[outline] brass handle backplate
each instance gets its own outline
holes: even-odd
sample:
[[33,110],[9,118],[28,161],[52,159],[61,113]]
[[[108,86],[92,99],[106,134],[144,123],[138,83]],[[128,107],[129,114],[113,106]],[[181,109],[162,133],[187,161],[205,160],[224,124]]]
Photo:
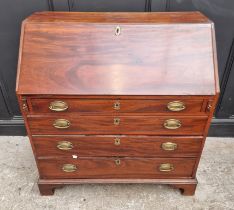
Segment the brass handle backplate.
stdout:
[[115,146],[116,145],[120,145],[120,138],[115,138],[114,141]]
[[167,105],[167,107],[170,111],[174,111],[175,112],[184,110],[186,107],[184,103],[180,101],[171,101],[173,102],[169,102]]
[[115,29],[115,35],[118,36],[121,34],[121,30],[120,26],[117,26]]
[[73,147],[72,143],[68,141],[59,141],[57,145],[57,148],[61,150],[71,150]]
[[175,119],[167,119],[169,120],[165,120],[164,125],[165,128],[168,129],[176,129],[180,128],[182,124],[181,123],[179,120]]
[[162,143],[162,149],[168,151],[173,151],[177,149],[177,144],[176,143],[168,142],[164,142],[166,143]]
[[64,119],[58,119],[54,121],[53,126],[56,128],[61,129],[65,129],[69,127],[70,127],[71,124],[68,120]]
[[50,103],[49,108],[50,110],[58,112],[64,111],[68,109],[68,104],[66,102],[62,101],[54,101]]
[[120,123],[120,119],[118,118],[114,118],[114,125],[119,125]]
[[120,165],[121,164],[121,160],[120,159],[116,159],[115,162],[116,165]]
[[66,172],[70,172],[68,173],[72,172],[75,172],[77,169],[76,165],[72,164],[64,164],[62,168],[63,171]]
[[160,164],[159,171],[164,172],[169,172],[174,170],[174,168],[173,164],[167,163],[162,163],[164,164]]
[[116,110],[120,110],[120,102],[118,101],[114,103],[114,109]]

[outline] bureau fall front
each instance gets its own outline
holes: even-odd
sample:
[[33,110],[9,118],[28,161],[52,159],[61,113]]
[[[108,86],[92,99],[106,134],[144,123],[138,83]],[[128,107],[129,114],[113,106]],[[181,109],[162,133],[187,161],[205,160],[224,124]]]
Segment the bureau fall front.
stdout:
[[137,183],[168,184],[181,189],[184,195],[193,195],[197,186],[196,173],[203,148],[219,93],[214,28],[213,23],[199,12],[167,13],[98,13],[38,12],[25,19],[22,25],[16,89],[19,102],[37,165],[39,174],[38,184],[41,195],[52,195],[55,188],[68,184],[99,183]]

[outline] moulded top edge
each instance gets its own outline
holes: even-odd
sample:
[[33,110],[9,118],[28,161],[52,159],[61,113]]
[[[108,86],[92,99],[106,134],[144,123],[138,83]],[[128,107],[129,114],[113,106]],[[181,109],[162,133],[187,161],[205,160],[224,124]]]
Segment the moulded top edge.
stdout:
[[196,23],[213,23],[205,16],[199,12],[153,12],[149,13],[143,12],[37,12],[32,15],[25,20],[28,22],[72,22],[95,23],[134,23],[153,24],[151,23],[157,24],[164,23],[168,24],[179,23],[187,23],[191,24]]

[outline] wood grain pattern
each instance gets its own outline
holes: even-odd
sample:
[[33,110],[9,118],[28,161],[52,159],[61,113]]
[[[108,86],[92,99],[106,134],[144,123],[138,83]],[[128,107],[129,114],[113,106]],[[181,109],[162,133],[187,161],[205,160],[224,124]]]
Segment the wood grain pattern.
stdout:
[[[177,188],[182,189],[184,195],[194,195],[197,183],[195,177],[202,150],[218,97],[219,91],[214,31],[213,23],[198,12],[185,13],[55,13],[42,12],[33,15],[24,21],[22,28],[21,45],[16,89],[40,175],[38,185],[42,195],[52,195],[55,188],[68,184],[95,183],[155,183],[170,184]],[[57,100],[65,101],[70,107],[64,112],[52,112],[48,107],[51,102]],[[183,101],[187,108],[179,113],[167,110],[167,103],[175,100]],[[164,128],[164,122],[169,119],[177,119],[183,124],[180,128],[173,130]],[[71,125],[65,129],[55,128],[53,124],[58,119],[68,119]],[[58,141],[70,141],[73,146],[71,150],[65,151],[57,149]],[[166,151],[162,150],[162,144],[168,142],[177,143],[177,149],[173,151]],[[74,164],[78,170],[69,173],[62,170],[63,164]],[[172,171],[159,171],[159,165],[169,163],[173,165]],[[115,102],[120,102],[120,109],[115,110],[113,106]],[[120,26],[120,34],[116,36],[116,26]],[[115,138],[119,138],[120,142],[116,145]],[[116,118],[120,119],[118,123],[113,123]]]
[[148,13],[140,12],[142,13],[136,12],[131,12],[131,16],[129,13],[125,12],[79,12],[38,12],[28,17],[28,21],[33,22],[69,22],[92,23],[98,23],[102,22],[107,23],[129,23],[133,22],[134,23],[149,24],[162,23],[166,24],[177,23],[207,23],[212,22],[200,12],[166,12],[168,13],[160,12],[154,12]]
[[[79,157],[97,157],[99,156],[106,157],[118,156],[139,157],[196,157],[200,150],[201,145],[202,137],[173,137],[151,136],[122,136],[124,135],[116,136],[63,136],[33,136],[33,142],[36,149],[36,153],[37,157],[71,157],[75,154]],[[66,151],[58,149],[57,146],[60,141],[68,141],[72,143],[73,147],[72,149]],[[177,143],[177,148],[173,151],[167,151],[162,149],[162,144],[168,142]],[[121,143],[118,144],[114,143],[117,137]]]
[[[183,114],[203,114],[207,111],[202,107],[205,100],[201,99],[182,99],[181,101],[179,97],[170,98],[172,99],[150,100],[136,100],[132,99],[128,100],[120,99],[107,99],[103,98],[99,99],[93,99],[65,98],[59,97],[57,98],[52,98],[48,99],[44,98],[34,98],[30,99],[31,107],[30,113],[34,114],[49,113],[53,113],[57,114],[57,112],[50,110],[49,107],[50,103],[56,101],[63,101],[68,105],[68,109],[62,112],[68,113],[72,112],[77,113],[105,114],[110,113],[114,114],[115,113],[134,113],[132,114],[143,113],[145,114],[150,113],[158,113]],[[186,107],[184,110],[176,112],[171,111],[167,108],[167,104],[173,101],[180,101],[184,103]],[[119,102],[119,109],[114,109],[114,104]]]
[[[167,25],[157,19],[158,15],[150,14],[145,15],[124,14],[121,18],[126,19],[127,23],[107,23],[99,19],[95,24],[85,23],[84,16],[80,13],[72,13],[75,18],[81,15],[82,22],[63,22],[54,20],[50,22],[50,15],[53,20],[54,13],[43,14],[48,18],[47,21],[26,21],[24,29],[24,44],[21,59],[19,75],[18,77],[20,85],[17,86],[17,93],[22,94],[89,95],[215,95],[214,67],[211,35],[212,27],[210,22],[196,24],[172,23]],[[114,32],[119,24],[121,28],[121,34],[117,37]],[[66,16],[65,19],[70,17],[72,21],[72,15],[65,15],[68,13],[60,13],[60,17]],[[86,13],[86,19],[93,19],[93,13]],[[146,17],[154,23],[146,25],[144,21]],[[102,13],[102,17],[108,21],[109,14]],[[192,17],[199,19],[200,15],[193,12]],[[133,18],[142,23],[138,24],[131,22]]]
[[[29,116],[27,120],[32,134],[73,134],[138,134],[161,135],[202,135],[206,124],[207,118],[206,116],[180,116],[175,118],[172,114],[172,116],[131,116],[118,115],[114,116],[87,116],[79,115],[74,116],[70,114],[63,115],[58,113],[55,117],[50,115],[45,116],[41,115]],[[164,128],[164,122],[168,119],[174,119],[174,118],[180,121],[182,125],[179,129],[171,130]],[[71,125],[66,129],[59,129],[54,127],[53,125],[56,119],[65,119],[69,121]],[[120,121],[120,125],[114,125],[114,121],[117,117]]]
[[72,99],[76,98],[77,99],[88,99],[86,100],[93,99],[98,99],[119,100],[166,100],[192,100],[210,100],[214,99],[215,96],[211,95],[178,95],[174,96],[170,95],[130,95],[132,96],[126,95],[68,95],[64,94],[56,95],[41,95],[36,94],[32,95],[23,95],[28,99],[29,103],[31,99],[46,99],[48,100],[61,98]]
[[[54,178],[52,179],[61,178],[170,178],[181,177],[185,178],[191,177],[193,169],[195,163],[195,159],[191,158],[182,159],[178,158],[177,159],[161,158],[95,158],[80,158],[76,160],[72,159],[67,159],[64,158],[60,159],[40,159],[39,162],[40,178]],[[159,167],[161,163],[170,163],[174,165],[174,170],[167,172],[163,172],[159,171]],[[62,170],[63,164],[73,164],[77,166],[77,171],[73,172],[65,172]],[[115,165],[115,159],[119,159],[121,161],[120,165]]]

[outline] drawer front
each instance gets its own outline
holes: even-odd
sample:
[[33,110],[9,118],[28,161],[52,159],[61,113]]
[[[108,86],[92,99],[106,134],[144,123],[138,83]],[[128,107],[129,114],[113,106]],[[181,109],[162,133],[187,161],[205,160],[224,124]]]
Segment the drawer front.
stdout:
[[120,100],[98,99],[72,99],[66,98],[44,99],[40,99],[32,98],[30,101],[32,113],[46,113],[69,112],[92,113],[104,113],[102,112],[111,113],[164,113],[182,113],[186,114],[193,113],[203,113],[206,111],[202,107],[203,103],[203,99],[191,100],[187,99],[183,100],[176,99],[164,100]]
[[141,157],[139,156],[146,157],[154,156],[163,157],[189,157],[196,156],[199,152],[201,147],[202,137],[167,137],[133,136],[65,136],[63,137],[59,136],[34,136],[33,141],[36,151],[37,157],[60,156],[72,157],[72,155],[77,155],[78,157],[101,156],[105,157],[112,156],[126,156],[130,157],[132,156]]
[[207,119],[207,116],[182,117],[168,116],[170,117],[156,116],[118,116],[114,117],[110,116],[83,116],[61,115],[56,116],[32,116],[28,117],[29,126],[32,134],[118,134],[145,134],[168,135],[202,135],[204,130]]
[[191,177],[195,163],[196,159],[192,158],[128,158],[97,158],[93,159],[91,158],[67,159],[42,159],[38,161],[39,165],[40,177],[43,178],[53,179],[54,178],[162,178],[185,177]]

